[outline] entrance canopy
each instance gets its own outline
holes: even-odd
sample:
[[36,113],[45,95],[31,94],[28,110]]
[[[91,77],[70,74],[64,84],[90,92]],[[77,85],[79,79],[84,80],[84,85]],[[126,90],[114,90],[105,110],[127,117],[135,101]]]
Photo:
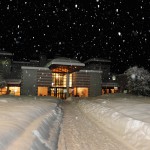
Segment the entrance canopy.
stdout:
[[66,72],[71,73],[79,70],[85,66],[85,64],[73,59],[62,57],[54,59],[53,60],[48,63],[47,63],[46,67],[47,67],[53,71],[51,72],[57,72],[59,73],[61,72],[68,73]]
[[10,79],[6,80],[7,85],[12,86],[20,86],[21,82],[21,80],[19,79]]

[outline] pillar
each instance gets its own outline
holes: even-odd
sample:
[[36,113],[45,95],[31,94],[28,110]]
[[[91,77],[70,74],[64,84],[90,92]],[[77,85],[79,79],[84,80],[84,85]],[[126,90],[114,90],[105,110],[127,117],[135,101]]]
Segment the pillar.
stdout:
[[66,76],[66,87],[67,89],[66,98],[70,97],[69,96],[69,73],[67,73]]

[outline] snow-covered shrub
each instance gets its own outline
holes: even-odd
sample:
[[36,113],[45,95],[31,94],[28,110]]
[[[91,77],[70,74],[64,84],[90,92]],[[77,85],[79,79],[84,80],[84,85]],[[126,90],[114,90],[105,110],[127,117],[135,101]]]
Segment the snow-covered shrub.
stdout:
[[137,66],[133,66],[135,67],[132,67],[126,70],[125,74],[127,75],[127,81],[128,79],[127,86],[129,91],[134,94],[143,95],[150,95],[150,73],[146,70],[143,68],[138,68]]

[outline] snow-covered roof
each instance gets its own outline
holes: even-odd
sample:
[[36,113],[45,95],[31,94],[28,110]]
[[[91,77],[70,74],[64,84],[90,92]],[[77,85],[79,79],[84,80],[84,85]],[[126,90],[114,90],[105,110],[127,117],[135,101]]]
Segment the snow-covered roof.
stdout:
[[25,69],[36,70],[50,70],[48,68],[44,67],[38,67],[26,66],[22,66],[21,69]]
[[47,67],[53,70],[53,72],[73,72],[79,70],[83,67],[85,66],[85,64],[80,62],[80,61],[64,57],[59,57],[61,58],[57,58],[52,60],[48,63],[47,63],[45,67]]
[[39,62],[38,60],[30,60],[30,62],[40,63]]
[[83,63],[97,62],[105,62],[110,63],[111,61],[107,59],[97,58],[93,58],[89,59]]
[[21,80],[19,79],[8,79],[6,80],[7,84],[11,85],[9,84],[13,85],[11,84],[16,85],[21,84]]
[[29,64],[31,62],[21,61],[13,61],[13,63],[20,64]]
[[118,83],[116,82],[102,82],[102,87],[119,87]]
[[11,56],[14,54],[4,51],[0,51],[0,55]]
[[102,73],[104,71],[98,70],[81,70],[78,72],[82,72],[93,73]]
[[85,65],[85,64],[80,62],[77,60],[64,57],[59,57],[61,58],[57,58],[52,60],[48,63],[47,62],[46,67],[50,67],[52,65],[59,65],[72,66],[80,66],[84,67]]

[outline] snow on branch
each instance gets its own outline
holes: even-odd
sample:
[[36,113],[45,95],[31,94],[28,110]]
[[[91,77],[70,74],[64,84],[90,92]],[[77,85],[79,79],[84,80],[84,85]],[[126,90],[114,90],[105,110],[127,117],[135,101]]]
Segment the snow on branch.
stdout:
[[133,66],[135,67],[132,67],[126,70],[125,74],[127,75],[127,81],[128,79],[127,85],[128,89],[130,92],[131,93],[141,95],[150,95],[150,73],[142,67],[140,68],[137,67],[137,66]]

